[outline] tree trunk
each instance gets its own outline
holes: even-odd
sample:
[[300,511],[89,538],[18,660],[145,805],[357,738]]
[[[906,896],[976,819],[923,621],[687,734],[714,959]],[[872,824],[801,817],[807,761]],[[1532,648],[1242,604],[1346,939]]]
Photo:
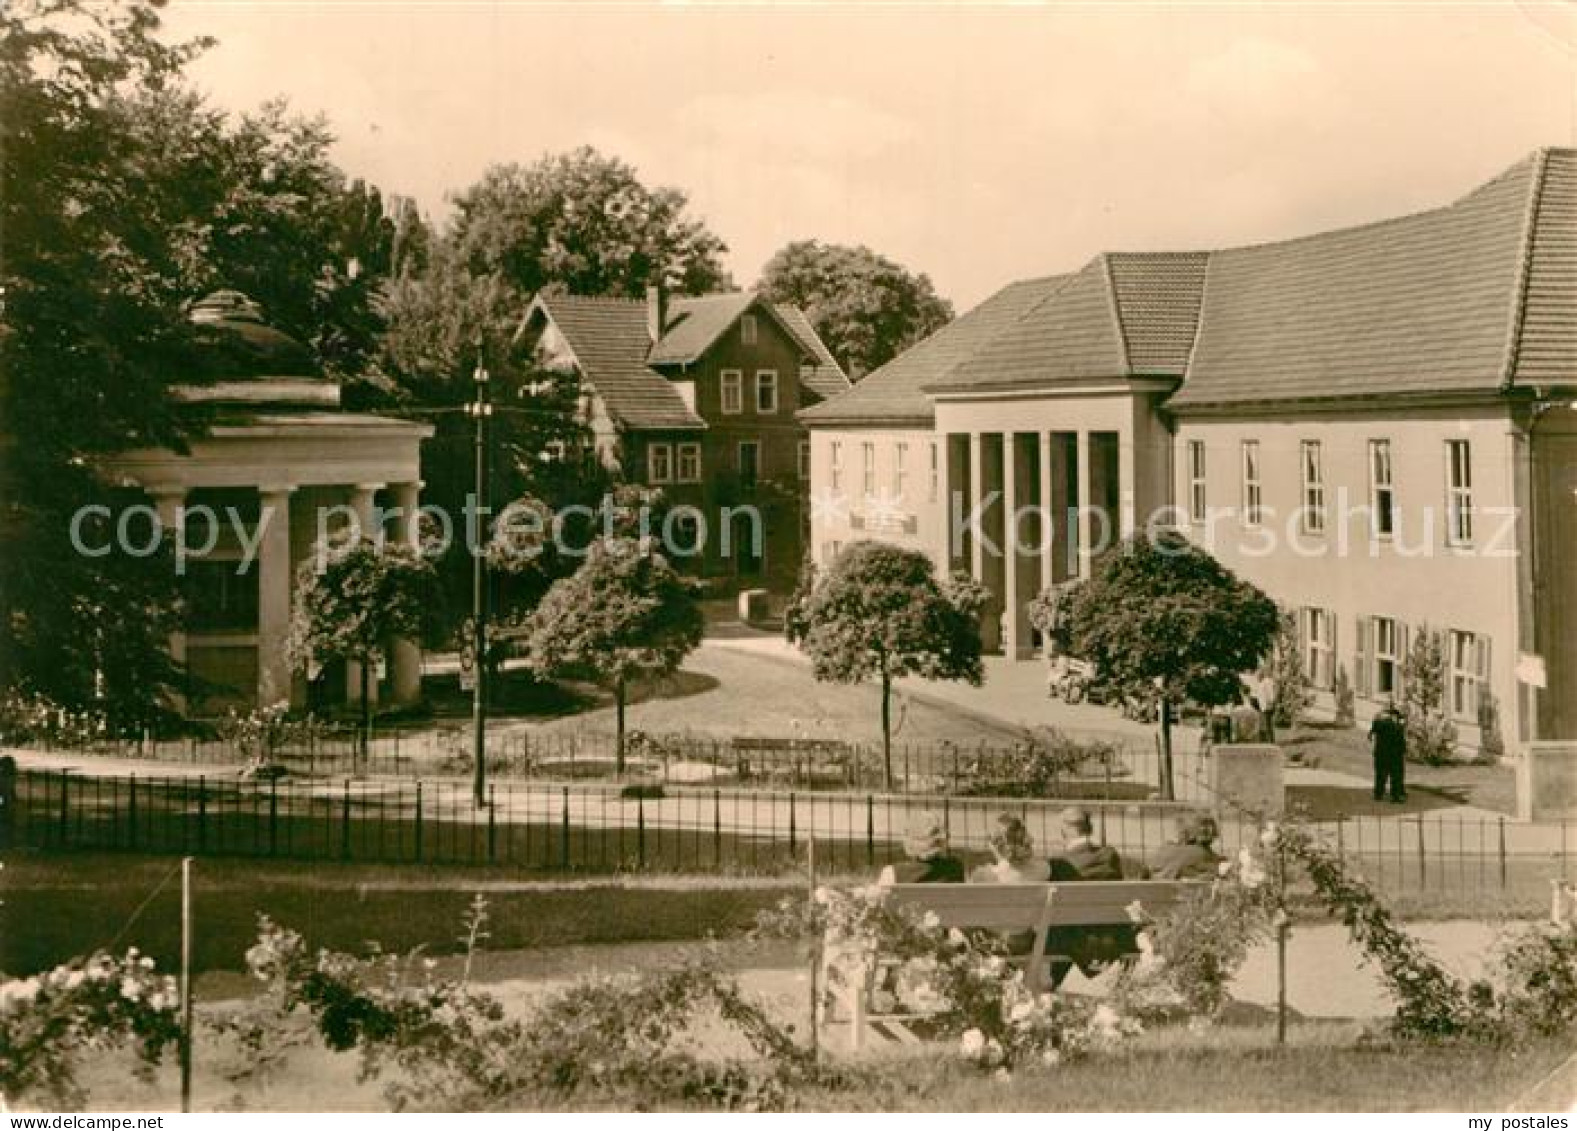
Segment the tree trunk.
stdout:
[[620,676],[616,681],[615,688],[616,710],[616,773],[621,777],[625,771],[625,730],[626,684],[624,677]]
[[891,791],[894,785],[891,746],[891,724],[890,711],[891,677],[884,668],[881,677],[881,720],[885,782],[887,790]]
[[1167,801],[1175,800],[1172,748],[1171,707],[1169,699],[1163,694],[1159,703],[1160,741],[1160,789],[1161,799]]
[[371,660],[370,656],[362,659],[359,670],[361,719],[359,753],[363,771],[367,767],[369,756],[371,721],[369,675]]

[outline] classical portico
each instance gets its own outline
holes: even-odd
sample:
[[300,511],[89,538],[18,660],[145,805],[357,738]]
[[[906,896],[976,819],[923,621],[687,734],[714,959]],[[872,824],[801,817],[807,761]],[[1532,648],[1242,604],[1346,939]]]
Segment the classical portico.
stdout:
[[[359,675],[349,664],[323,674],[316,687],[290,667],[285,654],[295,576],[321,542],[354,521],[365,535],[416,544],[420,485],[420,441],[432,434],[432,426],[399,419],[339,411],[338,384],[310,373],[299,345],[261,323],[261,311],[236,292],[221,292],[196,305],[193,316],[249,347],[238,374],[177,390],[180,398],[210,406],[217,420],[182,453],[161,449],[130,450],[106,461],[105,470],[144,489],[166,532],[178,532],[186,552],[180,566],[188,604],[184,630],[173,635],[170,650],[189,670],[188,707],[197,714],[239,703],[265,705],[287,700],[297,707],[325,697],[354,699],[359,693]],[[412,641],[391,641],[386,664],[386,693],[401,704],[420,697],[420,652]]]
[[1035,650],[1027,608],[1040,589],[1089,574],[1092,557],[1126,536],[1168,503],[1170,437],[1154,411],[1160,389],[1132,380],[1119,382],[1061,383],[1055,388],[1000,394],[936,395],[936,431],[945,437],[946,563],[949,569],[968,573],[985,586],[991,596],[982,622],[985,647],[1023,658]]

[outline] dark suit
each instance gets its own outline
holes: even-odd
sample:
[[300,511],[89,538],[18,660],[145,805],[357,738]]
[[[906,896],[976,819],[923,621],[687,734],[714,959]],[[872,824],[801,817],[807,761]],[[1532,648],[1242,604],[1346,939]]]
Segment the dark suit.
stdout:
[[[1130,927],[1119,926],[1108,929],[1096,929],[1084,927],[1053,927],[1047,933],[1045,952],[1052,956],[1051,973],[1053,985],[1059,985],[1074,964],[1087,976],[1093,976],[1106,966],[1124,956],[1137,952],[1136,931]],[[1141,863],[1125,861],[1115,849],[1085,840],[1069,846],[1048,861],[1050,878],[1054,881],[1090,881],[1142,878],[1149,873]]]
[[1405,758],[1407,742],[1405,724],[1399,716],[1388,711],[1383,711],[1373,719],[1369,733],[1372,746],[1374,774],[1373,798],[1378,801],[1386,795],[1388,784],[1390,800],[1399,802],[1405,799]]
[[1152,877],[1159,879],[1211,879],[1217,875],[1221,858],[1208,847],[1196,844],[1172,844],[1161,848],[1151,867]]
[[922,860],[908,860],[892,865],[895,883],[962,883],[965,879],[964,863],[958,858],[947,854]]

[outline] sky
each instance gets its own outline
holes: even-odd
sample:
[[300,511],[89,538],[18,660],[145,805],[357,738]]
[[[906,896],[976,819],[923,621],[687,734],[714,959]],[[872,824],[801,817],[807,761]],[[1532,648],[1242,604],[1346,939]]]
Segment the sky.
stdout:
[[774,251],[794,238],[865,245],[930,278],[963,311],[1013,280],[1073,270],[1099,251],[1219,247],[1277,239],[1446,204],[1541,145],[1572,145],[1577,134],[1577,9],[1571,0],[1486,0],[1474,3],[871,5],[762,6],[343,2],[175,0],[165,20],[172,36],[213,35],[220,42],[190,72],[218,106],[241,112],[277,95],[331,123],[342,168],[445,218],[448,195],[475,182],[487,167],[589,144],[634,164],[644,182],[685,189],[693,211],[729,244],[728,267],[748,287]]

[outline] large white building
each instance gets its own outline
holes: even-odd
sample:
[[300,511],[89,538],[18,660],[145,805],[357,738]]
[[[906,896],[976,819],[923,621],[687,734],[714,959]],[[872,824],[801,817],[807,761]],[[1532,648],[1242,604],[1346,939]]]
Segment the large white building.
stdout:
[[1044,586],[1087,572],[1092,554],[1144,523],[1178,527],[1300,616],[1308,675],[1326,708],[1339,678],[1354,687],[1361,718],[1396,691],[1409,635],[1427,626],[1446,635],[1450,670],[1446,694],[1465,744],[1479,743],[1483,713],[1493,708],[1505,741],[1577,736],[1577,151],[1541,149],[1448,207],[1278,243],[1210,252],[1103,254],[1073,273],[1013,284],[841,395],[800,414],[812,430],[812,544],[823,563],[852,539],[879,537],[923,548],[942,568],[969,570],[994,596],[984,627],[988,644],[1024,658],[1038,649],[1024,606]]

